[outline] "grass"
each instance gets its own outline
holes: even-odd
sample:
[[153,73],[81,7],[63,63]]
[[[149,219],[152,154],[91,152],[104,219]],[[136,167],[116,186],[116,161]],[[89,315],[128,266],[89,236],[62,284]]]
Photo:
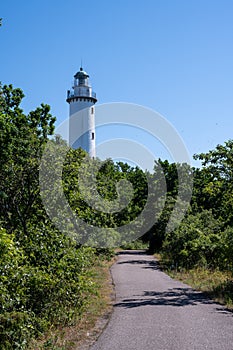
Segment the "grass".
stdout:
[[217,302],[224,305],[228,308],[233,310],[233,277],[231,271],[221,271],[217,269],[210,269],[202,267],[197,267],[189,270],[183,269],[170,269],[168,262],[163,260],[159,254],[155,255],[158,260],[162,269],[171,277],[179,280],[189,285],[193,288],[200,291],[204,292],[211,298]]
[[98,261],[97,265],[92,270],[94,282],[98,284],[98,293],[92,296],[88,307],[81,319],[71,326],[51,328],[50,330],[43,338],[33,341],[29,348],[32,350],[69,350],[88,349],[89,345],[93,343],[105,325],[112,311],[113,288],[111,276],[109,270],[113,260],[109,261]]

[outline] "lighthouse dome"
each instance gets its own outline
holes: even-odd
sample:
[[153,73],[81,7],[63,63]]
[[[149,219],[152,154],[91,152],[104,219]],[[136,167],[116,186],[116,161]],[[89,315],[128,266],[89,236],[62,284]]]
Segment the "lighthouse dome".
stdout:
[[84,79],[89,78],[89,75],[84,71],[82,67],[81,67],[79,71],[74,75],[74,78],[79,79]]

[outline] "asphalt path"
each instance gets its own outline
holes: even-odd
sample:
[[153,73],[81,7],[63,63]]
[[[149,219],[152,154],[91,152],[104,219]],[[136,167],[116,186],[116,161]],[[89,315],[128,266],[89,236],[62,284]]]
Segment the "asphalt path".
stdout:
[[233,314],[218,304],[207,298],[200,292],[195,291],[187,285],[172,279],[160,270],[155,259],[151,256],[142,251],[124,251],[119,253],[117,262],[112,267],[111,272],[115,286],[116,298],[112,315],[107,326],[96,342],[90,349],[95,350],[198,350],[204,349],[219,350],[233,350]]

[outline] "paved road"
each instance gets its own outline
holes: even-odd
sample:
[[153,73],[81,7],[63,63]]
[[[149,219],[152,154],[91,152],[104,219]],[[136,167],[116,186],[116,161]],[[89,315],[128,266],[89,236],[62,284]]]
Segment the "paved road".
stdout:
[[202,293],[194,291],[188,286],[172,279],[167,275],[159,270],[155,260],[141,251],[124,251],[119,254],[119,258],[112,268],[112,274],[116,291],[116,299],[112,316],[106,328],[95,344],[91,348],[91,350],[199,350],[207,349],[217,350],[233,350],[233,313],[227,311],[221,306],[204,297]]

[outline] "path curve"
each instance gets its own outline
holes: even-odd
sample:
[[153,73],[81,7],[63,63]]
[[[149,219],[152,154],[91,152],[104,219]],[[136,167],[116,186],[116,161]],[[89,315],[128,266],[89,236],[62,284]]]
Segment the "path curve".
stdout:
[[111,269],[116,292],[116,299],[112,316],[107,326],[97,341],[89,350],[201,350],[205,349],[218,350],[233,350],[233,314],[218,304],[207,298],[200,292],[195,291],[187,285],[172,279],[160,270],[155,259],[143,251],[123,251],[119,253],[118,259]]

